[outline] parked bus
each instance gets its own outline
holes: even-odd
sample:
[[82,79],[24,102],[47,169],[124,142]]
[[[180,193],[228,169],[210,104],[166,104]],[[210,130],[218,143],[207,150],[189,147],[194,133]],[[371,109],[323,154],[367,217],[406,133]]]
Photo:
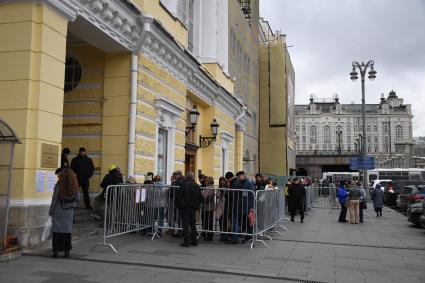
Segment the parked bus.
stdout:
[[367,170],[367,180],[369,184],[375,180],[392,180],[393,182],[406,181],[421,182],[425,182],[425,169],[421,168],[396,168],[392,169],[384,168],[379,169]]

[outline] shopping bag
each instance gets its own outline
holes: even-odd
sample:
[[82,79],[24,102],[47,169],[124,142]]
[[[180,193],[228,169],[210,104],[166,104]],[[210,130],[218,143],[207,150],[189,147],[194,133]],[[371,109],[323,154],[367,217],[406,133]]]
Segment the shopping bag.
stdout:
[[52,219],[50,216],[49,218],[45,224],[44,227],[43,233],[41,239],[43,241],[47,241],[51,239],[52,237]]
[[255,213],[253,209],[250,209],[249,215],[248,216],[250,228],[251,226],[252,228],[255,223]]

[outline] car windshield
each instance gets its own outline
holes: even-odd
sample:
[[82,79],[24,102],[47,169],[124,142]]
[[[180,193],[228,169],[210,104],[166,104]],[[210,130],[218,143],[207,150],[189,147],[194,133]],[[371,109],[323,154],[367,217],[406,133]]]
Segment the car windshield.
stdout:
[[403,191],[403,194],[410,194],[412,192],[413,188],[407,187],[405,187]]

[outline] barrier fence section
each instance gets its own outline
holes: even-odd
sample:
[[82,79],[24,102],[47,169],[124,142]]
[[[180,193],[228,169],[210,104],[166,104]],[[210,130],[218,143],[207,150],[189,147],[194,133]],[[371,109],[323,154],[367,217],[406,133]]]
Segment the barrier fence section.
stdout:
[[310,207],[317,208],[326,208],[337,209],[340,207],[337,198],[336,194],[337,188],[333,186],[312,186],[308,189],[309,193],[308,193],[310,200]]
[[97,197],[96,202],[101,205],[104,201],[104,221],[103,242],[96,245],[109,246],[116,254],[117,251],[107,239],[121,235],[143,230],[152,235],[152,240],[160,238],[165,230],[170,230],[176,233],[181,231],[186,213],[182,214],[182,208],[194,210],[198,233],[205,240],[211,240],[215,234],[232,241],[239,241],[239,237],[243,237],[245,242],[249,242],[251,250],[256,242],[266,244],[261,238],[266,231],[274,231],[278,228],[287,230],[282,223],[285,219],[285,194],[283,188],[264,191],[237,190],[212,187],[201,188],[199,194],[192,197],[198,198],[200,205],[196,208],[188,208],[181,188],[172,186],[138,185],[117,185],[107,187],[105,198]]

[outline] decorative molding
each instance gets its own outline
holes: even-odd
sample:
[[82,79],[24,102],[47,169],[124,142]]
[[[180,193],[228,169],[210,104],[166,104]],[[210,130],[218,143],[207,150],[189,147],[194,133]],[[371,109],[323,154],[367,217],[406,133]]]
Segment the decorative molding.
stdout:
[[146,34],[146,38],[141,48],[141,52],[163,68],[173,74],[179,80],[183,83],[199,98],[211,106],[215,106],[235,119],[239,114],[243,104],[240,100],[228,92],[204,71],[201,64],[183,47],[169,34],[165,30],[159,23],[155,21],[151,25],[150,32]]
[[173,104],[166,100],[161,98],[159,98],[155,100],[155,107],[157,111],[157,122],[160,127],[171,128],[175,128],[176,120],[181,114],[181,113],[185,111],[185,109],[184,108],[177,105]]
[[220,134],[221,146],[222,148],[227,150],[229,148],[229,144],[233,141],[234,137],[228,133],[224,132],[221,132]]
[[[130,51],[134,49],[138,41],[143,29],[143,26],[140,20],[140,12],[136,12],[136,8],[132,9],[130,8],[129,4],[125,4],[125,1],[113,0],[70,0],[76,3],[80,9],[78,15],[84,18]],[[68,1],[46,0],[50,2],[67,2]]]
[[[117,0],[69,0],[65,1],[53,0],[37,0],[41,3],[45,3],[64,15],[72,21],[79,15],[127,49],[135,53],[141,52],[165,69],[184,84],[200,99],[211,106],[215,106],[235,119],[239,114],[243,105],[242,101],[225,90],[219,83],[209,76],[206,71],[202,70],[200,62],[175,39],[161,24],[151,17],[143,14],[129,2]],[[244,129],[244,120],[239,125]],[[0,0],[3,3],[11,0]]]

